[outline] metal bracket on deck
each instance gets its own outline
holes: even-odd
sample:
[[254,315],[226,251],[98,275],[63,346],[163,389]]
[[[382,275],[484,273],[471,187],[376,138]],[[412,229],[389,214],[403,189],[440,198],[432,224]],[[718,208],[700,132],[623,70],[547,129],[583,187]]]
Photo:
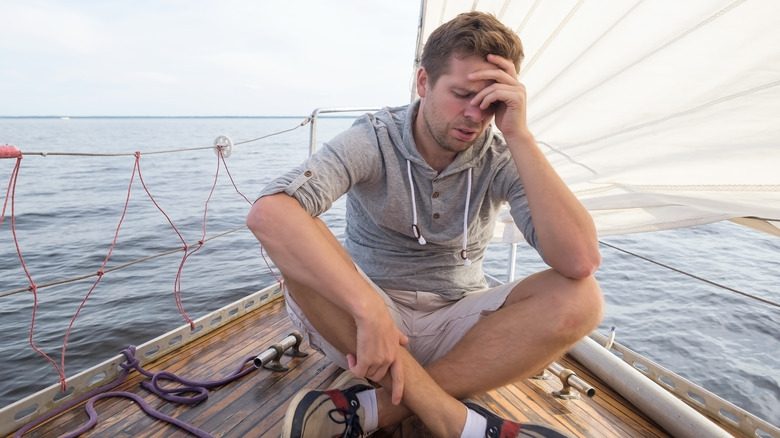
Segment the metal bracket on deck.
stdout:
[[284,353],[285,349],[282,345],[277,343],[270,346],[268,350],[275,350],[276,353],[268,363],[262,364],[264,368],[277,372],[286,371],[290,368],[280,362],[280,359]]
[[595,393],[595,389],[590,385],[584,381],[573,371],[563,367],[554,361],[548,368],[554,375],[558,376],[563,386],[561,390],[551,392],[557,398],[568,400],[575,399],[580,399],[582,393],[592,398]]
[[577,375],[569,369],[563,369],[559,377],[563,385],[562,389],[557,391],[553,391],[553,395],[558,398],[569,400],[572,399],[581,399],[580,393],[569,384],[569,377]]
[[299,332],[293,332],[280,342],[272,345],[265,351],[252,360],[256,368],[265,368],[274,371],[286,371],[290,369],[279,361],[287,349],[292,350],[285,354],[295,357],[303,357],[308,356],[308,353],[300,349],[303,339]]
[[296,339],[295,344],[286,351],[285,354],[292,357],[305,357],[309,355],[309,352],[303,351],[300,347],[303,342],[303,338],[301,334],[297,332],[293,332],[289,334]]
[[552,380],[554,377],[546,368],[539,373],[531,377],[531,379],[538,380]]

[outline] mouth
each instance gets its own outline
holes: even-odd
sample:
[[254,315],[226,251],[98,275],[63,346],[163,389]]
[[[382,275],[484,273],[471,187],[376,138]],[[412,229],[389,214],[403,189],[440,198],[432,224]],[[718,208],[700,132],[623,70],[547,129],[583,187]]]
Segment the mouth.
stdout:
[[454,128],[453,130],[457,138],[463,141],[469,141],[474,139],[477,135],[477,131],[472,129],[464,128]]

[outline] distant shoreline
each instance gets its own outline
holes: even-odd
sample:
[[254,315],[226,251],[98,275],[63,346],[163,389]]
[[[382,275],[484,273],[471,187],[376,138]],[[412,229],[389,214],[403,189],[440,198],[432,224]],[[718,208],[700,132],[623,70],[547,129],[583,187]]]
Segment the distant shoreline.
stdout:
[[[288,119],[309,117],[309,115],[286,115],[284,116],[0,116],[0,119],[60,119],[69,120],[76,119]],[[354,115],[350,116],[340,115],[320,115],[319,118],[354,118]]]

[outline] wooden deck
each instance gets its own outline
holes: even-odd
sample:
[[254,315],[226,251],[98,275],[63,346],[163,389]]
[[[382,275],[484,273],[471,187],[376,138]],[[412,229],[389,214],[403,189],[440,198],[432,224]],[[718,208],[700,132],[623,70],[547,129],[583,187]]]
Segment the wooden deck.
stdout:
[[[140,387],[143,376],[134,371],[117,390],[133,392],[141,396],[153,407],[166,414],[206,431],[216,437],[278,437],[289,400],[299,389],[306,387],[326,387],[341,371],[323,356],[312,351],[308,357],[281,360],[291,366],[288,372],[259,370],[227,385],[212,389],[207,400],[197,405],[178,405],[162,400]],[[551,424],[567,432],[573,437],[665,437],[669,436],[649,419],[639,413],[625,400],[569,358],[565,358],[558,363],[573,370],[597,390],[595,397],[576,400],[559,400],[550,393],[561,388],[559,380],[527,380],[493,391],[481,397],[481,401],[503,416],[517,420]],[[167,370],[189,379],[200,380],[216,380],[236,370],[245,357],[260,353],[289,334],[292,330],[281,300],[277,300],[232,322],[222,329],[202,337],[171,355],[145,366],[151,372]],[[148,416],[131,400],[124,398],[108,398],[94,404],[101,417],[96,427],[82,435],[86,437],[187,437],[189,433]],[[46,437],[59,436],[74,430],[88,420],[83,406],[79,406],[29,432],[24,437]],[[423,437],[429,435],[416,419],[412,418],[399,425],[374,433],[374,437]]]

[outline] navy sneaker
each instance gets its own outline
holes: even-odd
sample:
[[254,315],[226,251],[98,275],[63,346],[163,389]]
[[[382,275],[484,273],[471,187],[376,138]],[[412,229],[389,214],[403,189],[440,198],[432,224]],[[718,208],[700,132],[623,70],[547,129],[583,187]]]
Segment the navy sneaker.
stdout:
[[368,435],[368,431],[364,431],[364,410],[355,395],[359,392],[366,390],[374,389],[365,379],[353,378],[345,379],[343,375],[339,380],[346,381],[346,389],[335,388],[326,390],[304,389],[298,392],[292,400],[285,416],[282,434],[282,438],[304,438],[327,437],[361,438]]
[[485,433],[485,438],[570,438],[559,431],[547,426],[529,423],[520,423],[504,419],[500,417],[485,407],[478,404],[473,400],[465,400],[464,403],[468,408],[481,415],[487,419],[487,425]]

